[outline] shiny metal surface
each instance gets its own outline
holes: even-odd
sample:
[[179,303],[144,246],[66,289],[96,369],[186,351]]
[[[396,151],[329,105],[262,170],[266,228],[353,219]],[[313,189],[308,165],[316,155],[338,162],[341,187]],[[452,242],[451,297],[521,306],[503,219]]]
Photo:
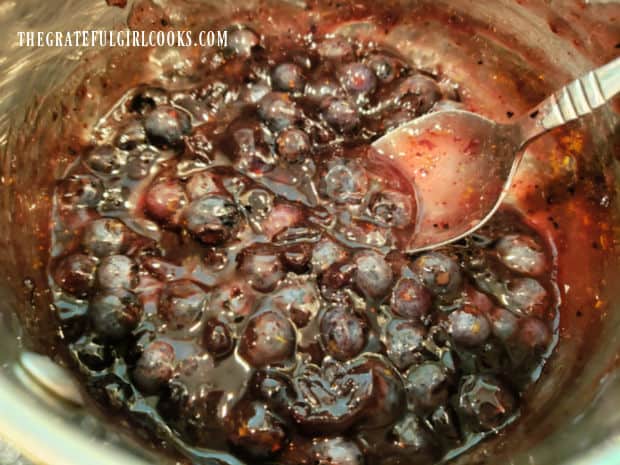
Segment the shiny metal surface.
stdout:
[[[50,394],[20,372],[19,355],[25,350],[49,351],[43,339],[32,336],[51,325],[44,289],[45,266],[40,260],[40,247],[45,247],[45,227],[37,219],[46,216],[46,195],[50,174],[58,177],[65,167],[41,157],[43,147],[53,146],[55,140],[66,135],[62,126],[51,118],[62,100],[87,127],[114,96],[94,100],[77,115],[70,108],[76,100],[76,89],[87,72],[117,72],[108,65],[121,51],[105,51],[106,57],[69,49],[29,49],[16,47],[17,30],[63,30],[122,27],[129,9],[108,8],[104,1],[78,0],[0,0],[0,245],[3,251],[0,269],[0,435],[36,464],[55,465],[132,464],[165,463],[165,459],[154,458],[119,428],[104,422],[96,412],[72,406]],[[389,38],[423,70],[439,65],[456,81],[475,83],[466,97],[477,103],[476,111],[493,120],[507,122],[505,111],[498,101],[512,101],[517,115],[569,79],[612,59],[618,53],[614,47],[620,37],[618,4],[561,0],[519,2],[504,0],[493,2],[466,0],[404,1],[395,3],[410,8],[412,22],[428,6],[445,12],[441,20],[415,23],[420,27],[399,27]],[[620,463],[620,381],[616,375],[620,345],[620,270],[614,248],[601,266],[605,274],[603,281],[592,275],[597,300],[607,302],[606,306],[583,308],[588,318],[579,325],[569,325],[563,330],[559,349],[550,361],[546,374],[531,394],[533,407],[509,433],[489,441],[454,461],[459,464],[568,465],[603,465]],[[612,164],[616,190],[620,174],[614,142],[618,137],[618,115],[608,107],[575,127],[591,136],[596,149],[587,162]],[[534,176],[539,168],[537,153],[551,154],[553,147],[540,143],[532,147],[524,156],[521,177]],[[194,1],[190,3],[213,16],[224,13],[242,2]],[[619,237],[619,204],[611,195],[609,213],[616,245]],[[364,23],[344,25],[342,31],[373,29]],[[569,300],[577,286],[572,283],[563,293]],[[507,202],[517,202],[518,194],[510,191]],[[585,268],[574,272],[588,278],[589,270]],[[181,0],[166,2],[161,0],[156,3],[179,5]],[[247,8],[258,3],[250,0],[242,5]],[[470,29],[464,28],[465,17],[472,24]],[[571,163],[557,171],[564,175]],[[571,322],[571,315],[563,315],[563,321]],[[302,12],[303,2],[293,2]]]

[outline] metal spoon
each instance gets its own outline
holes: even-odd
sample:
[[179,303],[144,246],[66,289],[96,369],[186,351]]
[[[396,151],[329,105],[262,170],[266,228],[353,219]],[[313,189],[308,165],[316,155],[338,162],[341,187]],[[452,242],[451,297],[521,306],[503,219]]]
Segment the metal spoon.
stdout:
[[381,159],[393,165],[411,179],[415,189],[418,208],[416,229],[405,249],[409,252],[416,252],[455,241],[481,227],[495,212],[506,193],[522,158],[524,148],[534,139],[554,128],[588,114],[604,104],[620,91],[620,57],[570,83],[549,97],[513,124],[500,124],[474,113],[458,110],[448,110],[431,113],[411,121],[386,134],[372,144]]

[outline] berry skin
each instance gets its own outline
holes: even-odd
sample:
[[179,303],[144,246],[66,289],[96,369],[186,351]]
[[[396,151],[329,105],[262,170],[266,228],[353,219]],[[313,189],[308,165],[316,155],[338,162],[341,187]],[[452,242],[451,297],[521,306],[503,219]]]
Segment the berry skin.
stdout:
[[205,328],[203,334],[203,345],[207,351],[215,357],[222,357],[227,355],[232,351],[234,344],[230,330],[226,324],[215,319],[211,319],[205,324]]
[[159,148],[175,148],[180,146],[183,141],[183,137],[191,132],[191,122],[190,118],[185,112],[170,106],[161,106],[149,113],[145,120],[144,125],[149,142]]
[[272,86],[277,90],[287,92],[298,92],[304,89],[305,81],[302,68],[298,65],[291,63],[282,63],[273,70],[272,77]]
[[413,220],[414,211],[412,198],[400,192],[392,190],[385,190],[375,194],[371,199],[369,207],[373,220],[382,226],[398,228],[403,228],[411,224]]
[[536,276],[542,275],[546,268],[546,259],[545,254],[541,246],[533,239],[527,236],[517,235],[508,235],[499,240],[495,247],[498,256],[503,264],[514,272]]
[[340,71],[340,79],[343,86],[348,92],[354,95],[370,93],[374,91],[377,85],[377,79],[372,69],[361,63],[352,63],[342,67]]
[[186,229],[199,240],[207,245],[216,245],[225,242],[233,237],[236,233],[239,227],[241,220],[241,216],[235,203],[225,196],[210,194],[193,201],[186,208],[183,212],[182,218],[182,222]]
[[388,357],[398,369],[403,370],[415,363],[423,360],[422,352],[424,339],[426,335],[426,330],[421,326],[415,324],[409,321],[393,319],[387,326],[385,332],[385,340]]
[[289,128],[280,133],[276,141],[279,155],[290,162],[300,161],[310,152],[310,140],[304,131],[294,128]]
[[351,102],[345,99],[329,98],[322,104],[323,110],[323,116],[326,122],[337,130],[342,133],[350,133],[355,131],[359,126],[361,121],[360,116],[357,110]]
[[274,290],[278,283],[285,276],[284,268],[280,259],[277,254],[250,251],[243,256],[241,260],[240,269],[247,277],[249,284],[256,290],[260,292],[270,292]]
[[255,402],[242,402],[235,406],[227,422],[229,431],[229,441],[243,452],[253,457],[262,458],[271,456],[279,451],[284,447],[287,438],[284,425],[269,409],[264,403],[253,401]]
[[462,283],[462,276],[458,265],[452,258],[441,252],[431,252],[418,257],[413,264],[413,271],[419,278],[424,286],[435,296],[443,300],[449,300],[455,297],[461,289]]
[[364,169],[356,163],[339,162],[330,167],[325,176],[323,182],[325,194],[332,200],[341,203],[345,204],[349,203],[356,204],[361,202],[368,189],[369,182],[368,177]]
[[413,110],[417,116],[428,112],[436,102],[440,100],[441,96],[441,92],[437,83],[429,77],[422,75],[417,75],[407,78],[401,82],[396,91],[396,100],[400,107]]
[[197,285],[190,281],[184,280],[169,282],[161,293],[159,301],[158,312],[159,316],[174,329],[185,331],[192,331],[200,322],[205,309],[206,301],[206,293]]
[[465,307],[449,314],[449,332],[456,343],[468,347],[480,346],[489,336],[491,332],[491,326],[485,315],[480,312],[477,308],[471,307]]
[[110,255],[122,253],[125,246],[128,234],[126,226],[120,220],[109,218],[100,218],[89,223],[85,228],[82,239],[82,244],[85,250],[98,257],[104,257]]
[[399,316],[416,321],[422,321],[428,315],[432,301],[431,295],[425,287],[421,285],[418,281],[412,278],[408,278],[402,277],[396,284],[393,289],[390,303],[390,307],[393,313]]
[[294,102],[288,94],[280,92],[271,92],[263,97],[258,104],[258,113],[262,120],[274,131],[280,131],[297,123],[301,118],[301,113]]
[[257,48],[260,44],[260,38],[255,32],[248,28],[239,28],[229,33],[228,40],[228,51],[236,54],[240,56],[250,56],[255,48]]
[[134,383],[145,394],[157,394],[161,389],[171,378],[173,374],[175,358],[175,352],[173,347],[165,341],[154,341],[147,346],[138,360],[132,374]]
[[440,364],[432,362],[427,362],[411,369],[407,374],[407,389],[409,402],[419,408],[426,410],[431,410],[443,403],[448,399],[450,382],[447,374]]
[[516,407],[516,401],[512,393],[497,379],[489,375],[470,375],[463,377],[459,392],[458,407],[461,412],[469,421],[473,428],[479,431],[487,431],[500,426],[505,421],[512,415]]
[[296,339],[296,333],[293,325],[281,312],[268,310],[258,313],[249,320],[239,344],[238,350],[240,355],[251,365],[257,369],[268,365],[279,364],[291,358],[295,351]]
[[378,298],[383,296],[388,292],[393,280],[393,273],[390,266],[382,255],[374,251],[369,250],[357,254],[354,258],[356,268],[354,274],[354,280],[357,286],[367,297],[374,298]]
[[128,336],[132,330],[136,328],[141,318],[143,310],[141,303],[133,292],[122,289],[114,289],[98,294],[91,300],[89,310],[92,323],[95,330],[100,336],[110,340],[120,340]]
[[183,207],[184,208],[187,202],[187,197],[183,188],[179,182],[172,180],[159,182],[151,186],[146,194],[145,201],[145,209],[148,215],[154,219],[164,222],[171,222]]
[[114,147],[106,145],[94,148],[86,157],[85,162],[88,167],[97,174],[114,176],[119,174],[126,161],[126,154]]
[[320,324],[321,339],[326,352],[337,360],[343,361],[352,359],[362,351],[366,344],[368,328],[365,320],[350,310],[344,307],[336,307],[329,310],[322,316]]
[[97,259],[89,255],[81,254],[75,254],[64,258],[57,264],[53,272],[55,283],[64,291],[77,297],[85,297],[90,293],[95,282],[95,274],[97,267]]
[[114,289],[119,288],[129,290],[133,289],[138,284],[137,265],[130,258],[124,255],[112,255],[102,259],[97,271],[97,284],[102,289]]
[[96,207],[100,200],[103,192],[103,184],[94,176],[85,174],[83,175],[72,175],[60,181],[56,191],[57,199],[62,206],[77,208],[91,208]]

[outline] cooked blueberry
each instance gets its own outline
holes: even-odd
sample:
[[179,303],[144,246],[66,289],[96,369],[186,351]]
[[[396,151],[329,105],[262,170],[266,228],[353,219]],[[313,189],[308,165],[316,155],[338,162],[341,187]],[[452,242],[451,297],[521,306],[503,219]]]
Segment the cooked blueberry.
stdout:
[[481,431],[486,431],[498,427],[508,419],[513,414],[516,407],[516,402],[512,393],[497,379],[489,375],[468,375],[463,378],[459,393],[458,407],[461,412],[467,418],[474,429]]
[[144,114],[152,110],[159,105],[167,104],[168,100],[168,94],[164,89],[153,87],[147,87],[140,90],[131,100],[129,106],[131,111]]
[[543,249],[535,240],[530,237],[522,235],[508,235],[499,240],[495,248],[502,263],[512,270],[521,273],[537,276],[544,272],[546,268],[546,257]]
[[398,369],[403,370],[415,363],[423,361],[423,357],[422,352],[424,339],[426,335],[426,330],[421,326],[415,324],[409,321],[394,319],[386,327],[384,336],[388,357]]
[[289,446],[279,458],[279,462],[283,465],[364,465],[365,461],[364,456],[358,445],[355,442],[340,436],[334,437],[316,437],[312,441],[304,442],[299,441],[289,444]]
[[244,254],[241,260],[240,269],[247,277],[248,283],[256,290],[262,292],[270,292],[275,288],[278,283],[284,276],[285,272],[281,261],[277,254],[257,251],[251,251]]
[[186,187],[188,194],[191,200],[195,200],[209,194],[219,193],[220,189],[216,181],[217,177],[215,174],[209,171],[201,171],[191,176]]
[[92,170],[98,173],[106,175],[118,175],[126,160],[126,154],[114,147],[107,145],[99,146],[90,151],[85,160],[86,165]]
[[354,281],[358,288],[368,297],[375,298],[379,298],[385,295],[389,290],[392,284],[393,278],[393,273],[391,267],[380,253],[370,250],[356,254],[354,261],[356,268],[354,274]]
[[453,311],[449,316],[449,331],[452,338],[457,344],[470,347],[481,345],[489,336],[491,332],[491,327],[486,317],[477,308],[467,306],[459,310]]
[[328,97],[344,97],[343,91],[338,82],[330,76],[320,76],[320,77],[306,84],[304,93],[306,97],[314,102],[319,102],[323,101]]
[[100,340],[95,335],[88,335],[82,337],[71,345],[71,350],[80,362],[86,367],[91,370],[100,371],[106,368],[112,364],[114,359],[112,350],[109,344],[105,344],[105,342]]
[[321,57],[329,59],[343,59],[353,54],[353,49],[350,43],[343,37],[337,36],[335,37],[326,39],[317,45],[317,50]]
[[243,27],[232,31],[228,34],[228,50],[242,56],[247,56],[251,55],[255,48],[259,46],[260,42],[260,38],[255,32],[248,28]]
[[272,413],[264,403],[253,401],[255,402],[242,402],[234,407],[227,422],[229,426],[229,441],[240,449],[243,453],[260,458],[269,457],[280,451],[285,445],[287,437],[284,424]]
[[256,104],[266,95],[273,90],[271,88],[267,83],[261,82],[255,83],[249,83],[242,91],[240,96],[241,100],[251,104]]
[[315,246],[312,252],[311,263],[312,268],[315,273],[320,273],[325,271],[334,264],[344,261],[347,257],[347,252],[343,247],[329,239],[326,238],[319,241]]
[[360,116],[357,110],[349,100],[334,98],[330,98],[322,104],[323,110],[322,114],[326,122],[339,131],[343,133],[349,133],[357,129],[361,121]]
[[150,173],[153,166],[158,157],[157,153],[151,150],[146,149],[146,150],[131,153],[128,158],[126,168],[127,176],[133,180],[139,180],[145,178]]
[[145,209],[148,215],[154,219],[165,222],[174,221],[174,217],[184,208],[187,202],[187,197],[183,187],[177,180],[166,180],[155,183],[151,186],[145,196]]
[[128,234],[126,226],[119,220],[111,218],[100,218],[89,223],[84,230],[82,238],[82,244],[85,250],[98,257],[102,257],[122,252],[125,246]]
[[113,289],[120,288],[130,290],[136,286],[138,281],[137,271],[137,266],[132,259],[124,255],[112,255],[102,259],[97,271],[97,283],[100,288],[105,289]]
[[146,132],[141,121],[137,120],[131,120],[128,124],[123,127],[117,136],[116,141],[116,146],[123,150],[132,150],[146,142]]
[[407,373],[407,389],[409,402],[413,405],[424,410],[432,410],[447,400],[449,395],[450,380],[445,370],[439,363],[431,362],[427,362],[413,368]]
[[432,107],[441,97],[441,92],[436,81],[429,77],[422,75],[416,75],[407,78],[399,84],[397,90],[396,101],[402,107],[413,110],[418,115],[428,112]]
[[277,162],[277,157],[275,153],[266,141],[265,128],[255,122],[247,123],[242,122],[234,125],[231,129],[230,150],[234,157],[235,165],[243,172],[259,175],[274,169]]
[[285,414],[292,402],[294,394],[291,380],[287,375],[279,371],[273,370],[260,370],[255,372],[249,382],[248,387],[254,393],[261,398],[266,401],[269,406],[274,409],[277,413],[281,412]]
[[396,60],[390,57],[378,54],[370,57],[368,61],[368,65],[375,75],[381,82],[386,83],[392,82],[398,76],[398,64]]
[[187,206],[183,212],[183,222],[188,231],[205,244],[210,245],[215,245],[227,241],[235,235],[238,229],[241,219],[240,214],[235,203],[225,196],[210,194],[193,201]]
[[217,286],[211,293],[208,302],[210,312],[219,316],[225,317],[231,321],[245,317],[251,312],[254,302],[254,296],[248,284],[244,281],[238,281],[240,282],[223,283]]
[[138,360],[132,374],[133,380],[137,387],[145,394],[156,394],[171,378],[173,374],[175,358],[175,353],[174,349],[169,343],[162,341],[154,341],[147,346]]
[[305,244],[295,244],[287,248],[282,254],[282,259],[284,264],[287,269],[296,273],[303,273],[307,271],[312,257],[312,249],[310,244]]
[[430,310],[432,298],[428,290],[420,283],[415,279],[402,277],[396,284],[393,289],[390,304],[391,311],[399,316],[413,320],[420,321],[424,319]]
[[280,92],[271,92],[263,97],[258,104],[258,114],[267,124],[273,131],[280,131],[293,125],[300,120],[301,114],[295,103],[288,94]]
[[506,306],[511,310],[527,315],[539,315],[545,311],[549,300],[546,289],[536,280],[532,278],[525,277],[523,278],[517,278],[508,284],[507,288],[508,292],[505,298]]
[[336,359],[341,361],[350,360],[361,352],[366,345],[368,329],[368,325],[365,319],[355,313],[351,310],[345,307],[335,307],[326,311],[321,318],[320,325],[321,340],[326,351]]
[[178,147],[183,141],[183,136],[189,134],[191,130],[191,123],[190,118],[185,112],[170,106],[161,106],[149,113],[145,120],[144,125],[149,142],[160,148],[167,148]]
[[413,198],[400,192],[386,189],[373,195],[370,201],[369,208],[373,220],[386,227],[402,228],[412,224],[414,217]]
[[63,258],[55,267],[53,271],[54,280],[59,287],[64,291],[78,297],[85,297],[90,293],[95,281],[95,272],[97,268],[97,259],[89,255],[81,254],[75,254]]
[[316,316],[321,305],[321,301],[318,289],[314,282],[309,280],[305,281],[293,282],[282,287],[270,297],[272,304],[283,311],[295,324],[297,328],[302,328],[308,325]]
[[287,361],[294,353],[296,341],[295,329],[290,321],[280,311],[264,311],[255,315],[249,320],[239,343],[238,350],[240,355],[251,365],[258,368]]
[[431,415],[429,419],[429,422],[434,433],[445,441],[458,441],[460,437],[460,434],[456,417],[452,409],[441,404]]
[[58,200],[61,205],[74,208],[84,207],[89,208],[96,207],[101,198],[103,190],[103,185],[100,180],[93,176],[85,174],[86,175],[72,175],[60,181],[56,191]]
[[221,357],[227,355],[232,351],[234,342],[230,330],[226,324],[216,319],[210,319],[205,325],[203,336],[203,345],[208,352],[216,357]]
[[168,283],[160,295],[158,310],[159,315],[172,329],[193,331],[196,326],[200,324],[205,309],[206,301],[206,295],[202,288],[190,281],[183,280]]
[[413,266],[414,271],[421,280],[424,286],[434,295],[444,299],[449,299],[454,298],[461,288],[462,282],[462,276],[458,265],[452,258],[441,252],[430,252],[419,257],[414,261]]
[[302,68],[298,65],[291,63],[282,63],[274,68],[271,78],[274,89],[287,92],[301,91],[304,88],[305,80]]
[[493,334],[501,340],[505,341],[511,338],[516,332],[518,328],[518,318],[510,311],[500,307],[496,307],[489,312],[489,319],[491,323],[491,329]]
[[122,289],[112,289],[96,295],[90,302],[89,312],[94,328],[98,334],[107,339],[118,340],[125,338],[137,325],[142,315],[142,305],[136,295],[129,291]]
[[522,345],[534,351],[544,351],[551,340],[551,334],[549,329],[545,323],[538,318],[530,317],[524,317],[519,322],[519,340]]
[[326,195],[331,199],[339,203],[360,203],[367,191],[369,182],[366,171],[357,162],[346,162],[342,161],[333,164],[328,171],[325,176],[322,183]]
[[290,161],[298,161],[303,159],[310,151],[310,140],[304,131],[294,128],[290,128],[281,132],[278,136],[277,141],[276,140],[279,155]]
[[339,71],[341,83],[346,90],[354,95],[371,93],[377,87],[377,79],[372,69],[361,63],[352,63],[343,66]]

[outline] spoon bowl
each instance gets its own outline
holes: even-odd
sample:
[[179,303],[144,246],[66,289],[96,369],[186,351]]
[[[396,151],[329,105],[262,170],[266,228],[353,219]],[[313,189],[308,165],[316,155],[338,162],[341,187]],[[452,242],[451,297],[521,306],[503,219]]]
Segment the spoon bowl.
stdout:
[[481,227],[495,212],[509,189],[527,144],[548,131],[587,114],[604,104],[620,91],[620,57],[568,84],[545,100],[513,124],[500,124],[477,114],[460,110],[444,110],[425,115],[402,125],[375,141],[372,146],[380,160],[393,166],[411,180],[416,195],[417,215],[414,232],[405,248],[407,252],[413,253],[443,245],[457,240]]

